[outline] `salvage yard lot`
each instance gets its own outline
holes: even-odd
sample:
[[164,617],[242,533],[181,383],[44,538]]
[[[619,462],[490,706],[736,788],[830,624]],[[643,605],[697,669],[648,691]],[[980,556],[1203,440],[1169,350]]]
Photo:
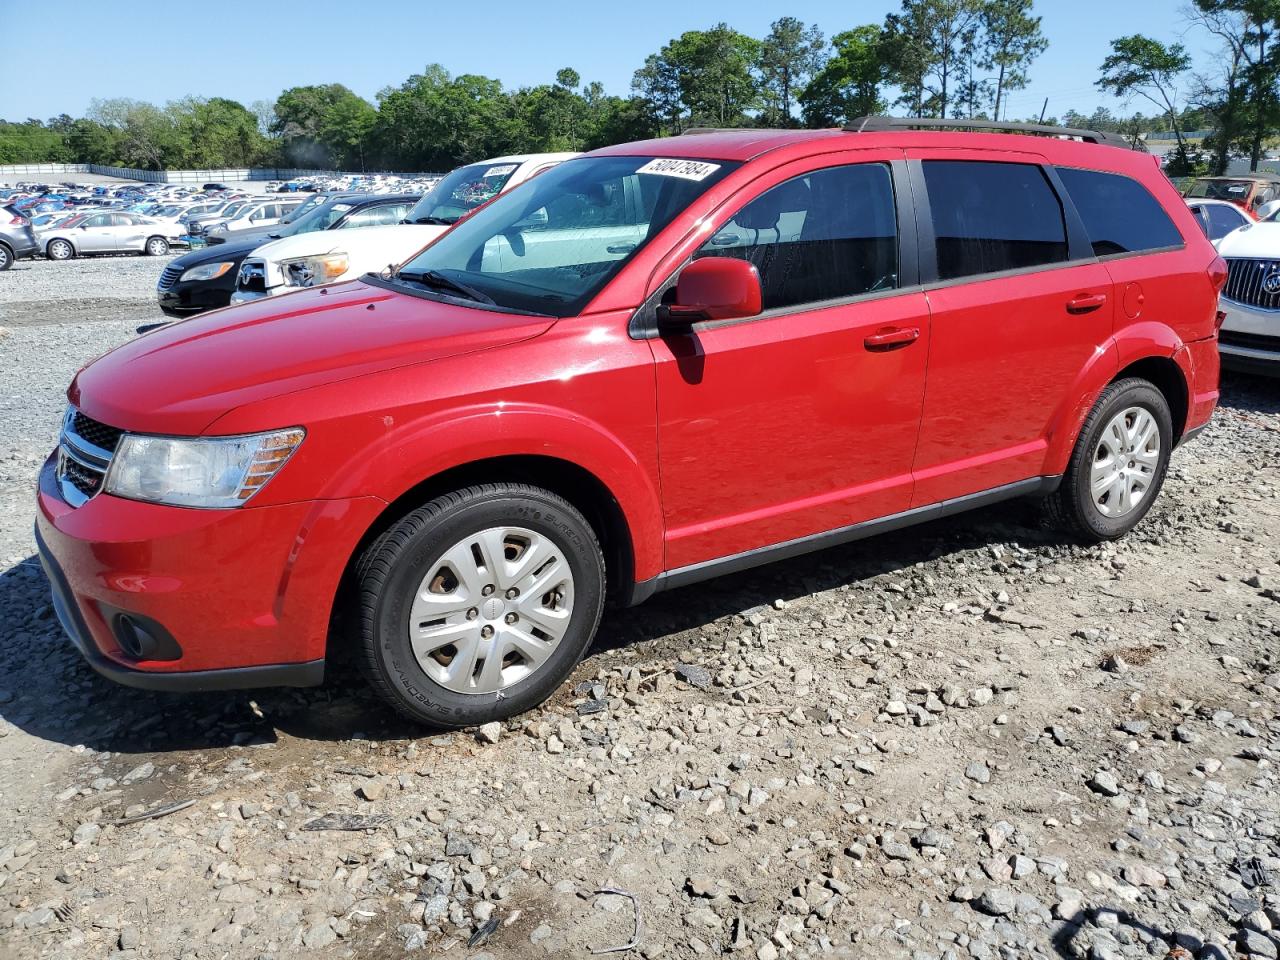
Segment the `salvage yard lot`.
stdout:
[[[32,479],[53,443],[68,381],[78,367],[159,318],[152,289],[164,258],[117,257],[62,263],[24,260],[0,278],[0,802],[10,817],[0,836],[0,957],[396,957],[584,957],[639,936],[633,956],[654,957],[1231,957],[1239,944],[1263,957],[1280,914],[1280,800],[1280,382],[1227,377],[1222,408],[1205,434],[1175,454],[1162,498],[1131,537],[1114,545],[1079,548],[1041,525],[1033,504],[1006,505],[671,593],[606,619],[599,644],[556,699],[491,736],[431,735],[397,720],[345,669],[316,690],[166,696],[118,688],[90,673],[58,631],[31,540]],[[305,829],[328,813],[386,817],[367,832]],[[165,817],[117,823],[185,800],[193,803]],[[425,926],[445,920],[446,936],[425,936]]]

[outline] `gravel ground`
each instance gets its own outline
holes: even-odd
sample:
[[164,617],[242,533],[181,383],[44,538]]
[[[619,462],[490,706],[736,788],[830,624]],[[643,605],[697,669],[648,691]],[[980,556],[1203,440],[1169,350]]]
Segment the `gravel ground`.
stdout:
[[[580,957],[635,942],[623,956],[686,958],[1168,958],[1276,957],[1280,914],[1277,780],[1280,734],[1280,383],[1231,378],[1213,426],[1176,455],[1162,498],[1136,533],[1117,545],[1080,548],[1041,526],[1034,504],[1003,506],[681,591],[606,619],[599,645],[551,704],[514,722],[446,736],[429,736],[390,717],[356,680],[340,674],[318,690],[168,697],[117,688],[90,673],[57,632],[31,542],[31,477],[50,446],[72,370],[150,319],[154,261],[29,264],[0,279],[0,414],[0,800],[10,817],[0,836],[0,954],[7,958],[439,957],[462,960]],[[77,309],[73,287],[96,305]]]

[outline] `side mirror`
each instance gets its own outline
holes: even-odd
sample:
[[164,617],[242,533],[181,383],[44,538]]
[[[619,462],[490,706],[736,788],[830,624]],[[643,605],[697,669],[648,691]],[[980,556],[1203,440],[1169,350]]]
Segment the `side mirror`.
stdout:
[[759,275],[755,266],[745,260],[723,257],[707,257],[693,261],[685,268],[677,281],[675,303],[658,307],[657,315],[660,332],[687,332],[692,324],[699,321],[747,318],[759,314],[762,309],[762,296]]
[[1273,200],[1260,205],[1257,209],[1256,214],[1259,220],[1266,220],[1273,214],[1280,210],[1280,200]]

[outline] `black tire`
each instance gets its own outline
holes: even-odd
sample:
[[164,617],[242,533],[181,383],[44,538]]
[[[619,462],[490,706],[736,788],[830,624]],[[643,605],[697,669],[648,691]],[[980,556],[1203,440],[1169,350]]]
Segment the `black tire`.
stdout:
[[60,261],[68,260],[74,258],[76,254],[74,247],[69,241],[62,239],[55,239],[48,244],[46,248],[46,257],[51,260]]
[[157,236],[149,237],[144,246],[144,255],[153,256],[162,256],[168,254],[170,249],[170,245],[166,238]]
[[5,243],[0,243],[0,272],[10,269],[15,259],[12,251]]
[[[413,511],[382,534],[366,550],[356,565],[357,611],[352,624],[361,670],[376,692],[406,718],[438,727],[459,728],[500,720],[532,709],[552,695],[587,651],[598,627],[605,594],[605,564],[595,533],[580,512],[562,498],[538,487],[513,482],[478,485],[446,494]],[[445,552],[471,534],[504,523],[523,527],[549,538],[565,557],[573,576],[573,603],[566,632],[548,658],[533,673],[494,694],[455,692],[436,682],[419,664],[408,641],[410,603],[424,577]]]
[[[1083,424],[1074,450],[1058,491],[1046,502],[1048,514],[1055,524],[1087,541],[1096,542],[1118,539],[1130,531],[1147,513],[1160,493],[1167,470],[1173,445],[1172,417],[1168,403],[1161,391],[1148,381],[1138,378],[1126,378],[1110,385],[1104,390]],[[1159,458],[1151,481],[1140,502],[1130,512],[1118,517],[1107,517],[1095,504],[1090,488],[1090,476],[1094,458],[1106,426],[1115,416],[1130,407],[1140,407],[1149,412],[1157,424],[1160,440]]]

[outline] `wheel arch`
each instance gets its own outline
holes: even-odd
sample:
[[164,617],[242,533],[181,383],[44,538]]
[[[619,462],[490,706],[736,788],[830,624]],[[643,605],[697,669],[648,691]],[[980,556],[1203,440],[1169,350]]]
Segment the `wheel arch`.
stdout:
[[53,243],[61,241],[67,243],[72,251],[72,257],[79,255],[78,249],[73,241],[66,237],[55,237],[48,240],[44,246],[44,255],[49,258],[49,249]]

